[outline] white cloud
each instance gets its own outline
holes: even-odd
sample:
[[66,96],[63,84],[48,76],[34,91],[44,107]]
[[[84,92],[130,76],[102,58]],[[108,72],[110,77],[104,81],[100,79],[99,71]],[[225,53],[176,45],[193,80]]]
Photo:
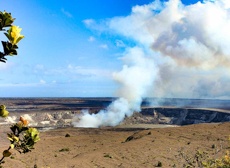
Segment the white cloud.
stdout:
[[106,27],[103,25],[107,23],[104,21],[100,22],[102,23],[98,23],[93,19],[86,19],[82,21],[85,25],[85,26],[89,28],[97,31],[100,32],[106,31]]
[[112,71],[110,70],[99,67],[89,67],[77,66],[73,64],[67,64],[69,65],[59,67],[51,68],[52,67],[47,67],[43,65],[36,65],[34,69],[32,70],[32,74],[28,74],[34,76],[36,81],[38,77],[39,79],[39,84],[51,84],[49,83],[54,84],[64,80],[66,81],[68,79],[73,79],[82,80],[88,78],[111,78]]
[[106,24],[111,31],[119,34],[134,40],[139,47],[127,47],[125,51],[124,55],[121,59],[124,63],[122,70],[113,74],[114,79],[121,85],[118,91],[119,98],[113,102],[104,110],[99,111],[97,114],[90,114],[86,112],[77,118],[73,123],[75,126],[86,127],[113,126],[118,124],[127,116],[132,115],[133,111],[140,111],[140,106],[143,98],[150,95],[156,97],[160,96],[164,97],[203,98],[230,98],[230,90],[229,86],[230,78],[230,74],[222,72],[229,72],[230,52],[229,44],[230,34],[230,16],[230,11],[226,10],[226,6],[221,3],[227,1],[221,0],[213,2],[198,3],[193,5],[185,6],[178,0],[171,0],[164,2],[158,0],[148,5],[138,6],[133,7],[131,15],[124,17],[117,17],[110,20]]
[[95,37],[91,36],[88,38],[89,43],[90,42],[91,42],[95,41]]
[[87,19],[83,20],[83,22],[86,26],[90,26],[96,23],[95,20],[91,19]]
[[112,73],[111,71],[110,73],[110,71],[106,69],[94,68],[89,68],[78,66],[74,66],[70,64],[68,65],[66,70],[68,74],[71,74],[76,76],[79,75],[87,77],[100,77],[105,78],[103,77],[110,78]]
[[107,44],[103,44],[98,47],[105,49],[108,49],[108,45]]
[[69,18],[72,18],[73,17],[71,13],[67,11],[63,8],[62,7],[61,11],[63,14]]
[[230,2],[226,0],[206,1],[186,6],[182,4],[180,0],[171,0],[164,2],[157,0],[147,5],[137,6],[133,7],[130,15],[123,17],[116,17],[108,20],[106,24],[111,32],[130,38],[138,45],[143,47],[147,52],[155,55],[155,63],[158,64],[159,72],[158,77],[155,81],[152,87],[152,96],[187,97],[205,97],[209,98],[222,97],[230,97],[230,89],[226,83],[230,81],[230,74],[222,72],[229,71],[230,63],[230,11],[228,10],[230,6]]
[[40,80],[40,84],[46,84],[46,81],[42,79]]

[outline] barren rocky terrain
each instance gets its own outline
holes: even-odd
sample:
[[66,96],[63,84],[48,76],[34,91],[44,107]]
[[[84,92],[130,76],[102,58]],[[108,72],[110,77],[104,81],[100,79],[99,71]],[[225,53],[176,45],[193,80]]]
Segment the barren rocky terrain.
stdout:
[[[18,168],[33,168],[35,164],[39,168],[43,167],[60,168],[75,168],[79,167],[88,168],[96,167],[100,168],[105,167],[120,167],[127,168],[156,167],[162,164],[162,167],[176,167],[181,168],[188,164],[187,158],[194,158],[196,152],[199,151],[207,152],[210,157],[217,158],[223,155],[229,148],[228,138],[230,134],[230,123],[221,123],[217,124],[200,124],[169,128],[155,128],[151,129],[131,128],[102,128],[98,129],[90,128],[64,128],[51,130],[40,133],[41,139],[36,145],[35,150],[27,154],[19,154],[15,151],[12,158],[7,158],[4,166],[8,168],[13,168],[17,165]],[[6,148],[8,144],[3,139],[2,135],[0,140],[5,142],[1,144],[1,149]],[[2,125],[1,128],[1,135],[6,133],[2,131]],[[67,134],[71,136],[66,137]]]
[[[96,113],[105,108],[115,99],[113,98],[15,98],[1,98],[0,101],[1,103],[6,105],[10,115],[7,119],[0,119],[0,124],[6,124],[13,123],[17,122],[18,118],[22,116],[26,118],[30,121],[30,125],[41,128],[52,128],[72,126],[72,122],[74,118],[76,119],[78,114],[82,114],[82,110],[87,110],[91,113]],[[226,122],[230,121],[230,109],[229,107],[230,101],[224,100],[203,100],[171,99],[167,99],[168,102],[160,103],[157,105],[153,105],[147,101],[143,101],[142,107],[140,112],[135,112],[132,116],[124,118],[126,119],[120,125],[147,124],[153,124],[176,125],[185,125],[203,123],[211,123]]]
[[[23,99],[13,100],[5,99],[0,102],[6,104],[9,111],[12,122],[16,121],[20,115],[29,115],[33,121],[37,123],[36,127],[40,129],[40,134],[41,140],[35,145],[35,149],[31,152],[27,154],[20,154],[13,150],[12,158],[7,158],[4,167],[11,168],[32,168],[37,166],[38,168],[47,167],[55,168],[98,167],[122,167],[126,168],[155,167],[184,167],[192,161],[197,151],[208,152],[202,156],[209,156],[212,158],[218,158],[224,154],[229,148],[230,125],[228,107],[218,108],[205,106],[204,109],[199,107],[194,111],[195,108],[187,107],[174,108],[156,107],[148,107],[143,105],[141,113],[136,113],[132,116],[126,119],[118,127],[86,128],[75,128],[71,126],[71,122],[72,116],[81,112],[81,109],[87,108],[96,113],[100,109],[106,107],[113,99],[100,99],[99,103],[92,99],[88,100],[64,99],[61,101],[50,99],[42,99],[38,100],[30,99]],[[1,118],[0,132],[1,150],[6,149],[9,144],[5,134],[9,131],[9,120],[6,121]],[[48,130],[43,128],[50,127],[55,128]],[[202,123],[206,121],[214,121],[211,123]],[[89,101],[93,106],[89,106]]]

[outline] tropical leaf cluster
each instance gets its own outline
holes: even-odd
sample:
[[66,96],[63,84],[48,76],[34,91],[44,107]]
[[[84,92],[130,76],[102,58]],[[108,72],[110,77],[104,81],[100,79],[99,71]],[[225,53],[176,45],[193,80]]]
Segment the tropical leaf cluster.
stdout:
[[14,124],[10,127],[11,133],[8,133],[7,135],[10,142],[9,148],[8,149],[3,151],[2,155],[3,155],[1,160],[0,161],[0,165],[1,165],[4,158],[7,157],[11,156],[11,154],[12,154],[10,150],[13,149],[17,150],[20,153],[26,153],[31,151],[34,147],[35,143],[39,141],[40,139],[39,135],[39,131],[35,128],[28,127],[28,121],[22,117],[20,117],[19,122]]
[[17,55],[17,51],[18,47],[17,44],[18,44],[20,40],[24,38],[24,36],[20,34],[20,33],[22,29],[17,26],[13,25],[14,20],[16,20],[10,15],[12,14],[5,11],[4,12],[0,12],[0,31],[4,31],[5,36],[7,37],[8,41],[1,41],[2,43],[3,48],[3,52],[0,52],[0,61],[2,62],[6,62],[7,59],[4,57],[9,56]]

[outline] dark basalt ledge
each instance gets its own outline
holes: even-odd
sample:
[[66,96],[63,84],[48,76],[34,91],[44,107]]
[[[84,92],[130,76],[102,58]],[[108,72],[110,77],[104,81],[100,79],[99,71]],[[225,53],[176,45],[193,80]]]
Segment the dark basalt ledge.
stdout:
[[134,113],[133,116],[126,118],[123,124],[141,124],[139,123],[146,124],[160,124],[181,125],[185,125],[203,123],[212,123],[225,122],[229,122],[230,120],[230,113],[228,112],[221,112],[220,110],[216,109],[209,110],[207,109],[202,109],[182,108],[167,108],[159,107],[157,108],[143,108],[141,112],[139,113]]
[[[132,116],[126,118],[120,124],[126,125],[141,124],[150,124],[185,125],[201,123],[228,122],[230,121],[230,100],[213,100],[191,99],[165,99],[160,101],[157,99],[148,99],[144,100],[143,99],[142,108],[139,113],[134,112]],[[82,110],[88,110],[90,114],[94,113],[98,113],[102,109],[106,109],[108,105],[117,98],[0,98],[0,103],[6,105],[7,109],[10,113],[11,121],[17,122],[21,115],[28,115],[33,119],[30,123],[38,127],[59,127],[72,126],[72,121],[74,117],[82,112]],[[0,118],[0,124],[7,123],[4,118]],[[149,102],[158,102],[155,104],[149,104]]]

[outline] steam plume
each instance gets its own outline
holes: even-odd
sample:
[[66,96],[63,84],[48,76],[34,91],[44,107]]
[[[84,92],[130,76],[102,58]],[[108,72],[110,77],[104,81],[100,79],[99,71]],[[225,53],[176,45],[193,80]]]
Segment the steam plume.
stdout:
[[[122,70],[113,74],[114,78],[122,87],[118,90],[118,95],[120,98],[116,100],[105,109],[96,114],[89,114],[86,110],[81,117],[77,116],[76,120],[73,121],[74,126],[79,127],[88,127],[111,126],[115,126],[119,124],[127,116],[131,116],[134,111],[140,111],[140,107],[142,100],[142,98],[146,96],[148,90],[151,86],[155,78],[157,72],[155,67],[154,62],[151,57],[146,57],[145,54],[141,48],[136,47],[128,49],[126,55],[122,58],[125,64]],[[77,120],[80,119],[80,121]]]
[[204,98],[230,98],[230,89],[228,86],[230,79],[229,69],[230,61],[230,9],[230,1],[226,0],[207,0],[195,4],[187,5],[182,4],[180,0],[171,0],[164,2],[157,0],[147,5],[133,7],[131,15],[124,17],[117,17],[110,20],[109,25],[110,30],[133,40],[139,45],[143,46],[147,49],[151,50],[155,56],[155,63],[160,70],[149,96],[160,97]]
[[229,71],[230,63],[230,1],[226,0],[206,0],[189,5],[185,5],[179,0],[170,0],[166,2],[162,2],[157,0],[147,5],[133,7],[130,15],[123,17],[115,17],[106,22],[109,31],[128,38],[138,46],[127,50],[126,54],[123,58],[124,64],[123,69],[119,72],[114,73],[114,79],[120,83],[121,87],[118,92],[119,99],[114,102],[105,110],[101,111],[97,114],[90,115],[86,113],[80,117],[80,122],[73,123],[77,126],[83,126],[88,123],[88,117],[94,124],[86,126],[96,127],[106,125],[115,125],[122,121],[125,116],[129,116],[135,111],[140,111],[140,104],[144,96],[165,97],[200,98],[230,98],[230,90],[229,86],[230,80],[230,75]]

